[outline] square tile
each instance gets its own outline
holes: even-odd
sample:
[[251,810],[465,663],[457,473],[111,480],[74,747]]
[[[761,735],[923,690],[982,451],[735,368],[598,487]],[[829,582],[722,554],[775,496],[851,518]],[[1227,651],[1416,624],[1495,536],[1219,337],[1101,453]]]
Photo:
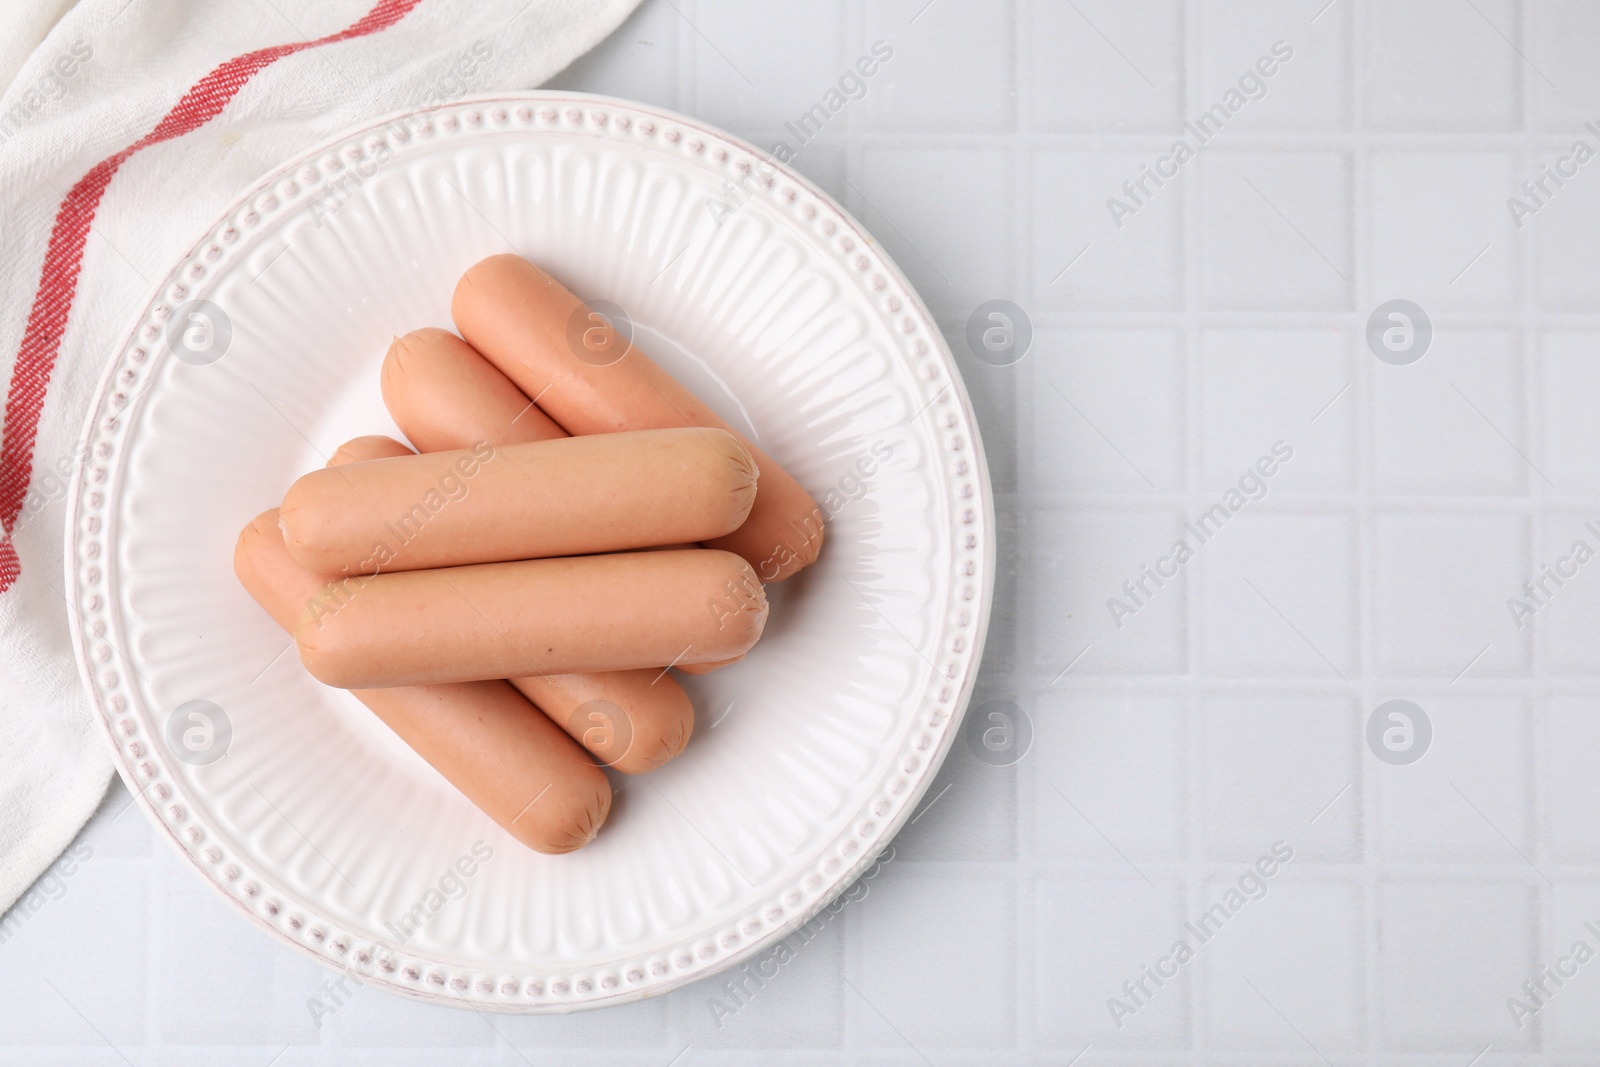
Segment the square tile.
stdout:
[[1247,99],[1230,125],[1246,131],[1344,130],[1349,126],[1349,29],[1352,5],[1334,4],[1322,12],[1307,14],[1303,5],[1287,5],[1269,0],[1203,0],[1200,6],[1200,80],[1199,105],[1189,110],[1197,114],[1234,91]]
[[1265,464],[1276,469],[1269,483],[1272,492],[1341,491],[1354,488],[1356,464],[1355,426],[1358,403],[1351,354],[1352,338],[1341,328],[1316,330],[1206,329],[1201,336],[1202,434],[1205,480],[1209,487],[1235,482],[1271,452],[1272,445],[1281,441],[1294,451],[1290,462]]
[[1159,190],[1148,184],[1149,196],[1140,196],[1133,216],[1114,214],[1108,204],[1133,202],[1124,185],[1141,178],[1141,168],[1152,162],[1143,154],[1127,152],[1045,150],[1034,154],[1032,288],[1036,305],[1042,309],[1097,310],[1175,309],[1182,297],[1181,192],[1178,181],[1167,181]]
[[[639,1033],[641,1038],[652,1035],[661,1044],[673,1031],[672,1022],[677,1022],[697,1049],[812,1049],[837,1047],[845,1041],[844,998],[853,995],[843,981],[846,935],[841,914],[854,904],[844,904],[836,911],[831,905],[796,932],[739,967],[660,998],[662,1010]],[[529,1019],[530,1032],[537,1032],[542,1019]],[[611,1012],[587,1013],[602,1021]],[[870,881],[860,891],[870,892]]]
[[1405,4],[1375,4],[1366,9],[1363,67],[1367,120],[1376,129],[1446,131],[1506,130],[1519,129],[1521,110],[1521,52],[1518,7],[1512,0],[1477,0],[1469,6],[1442,0],[1415,0]]
[[684,25],[683,16],[669,3],[642,3],[611,36],[546,83],[547,88],[568,91],[598,93],[618,96],[680,111],[681,107],[679,89],[680,41],[694,33]]
[[[842,51],[843,13],[839,2],[774,8],[757,19],[746,17],[737,0],[696,0],[693,9],[694,29],[692,34],[695,116],[738,132],[771,126],[775,117],[792,124],[805,136],[827,138],[872,90],[872,81],[850,69],[857,56]],[[784,140],[797,149],[799,138],[792,132]]]
[[1209,694],[1204,703],[1203,752],[1205,772],[1203,812],[1206,856],[1213,861],[1252,863],[1280,839],[1287,842],[1302,862],[1355,861],[1361,857],[1361,800],[1358,722],[1354,705],[1347,697],[1286,694],[1274,695]]
[[1478,1053],[1488,1044],[1505,1051],[1534,1048],[1534,1035],[1509,1026],[1504,1000],[1536,966],[1533,932],[1537,927],[1537,902],[1532,888],[1514,884],[1404,881],[1380,884],[1378,897],[1379,981],[1378,1018],[1383,1048],[1396,1051]]
[[1012,238],[1009,217],[1012,200],[1011,155],[1001,150],[971,149],[953,162],[948,153],[934,150],[873,148],[863,151],[860,174],[851,178],[846,205],[883,245],[940,322],[964,324],[978,305],[994,298],[1012,298]]
[[[1246,510],[1234,515],[1200,547],[1204,613],[1203,652],[1208,670],[1218,675],[1244,677],[1295,677],[1331,681],[1353,678],[1359,665],[1357,624],[1355,522],[1348,515],[1300,513],[1289,515]],[[1271,482],[1253,471],[1233,487],[1234,499],[1250,500],[1249,492],[1269,493]],[[1191,521],[1191,530],[1218,513],[1214,508]]]
[[1518,300],[1517,267],[1518,234],[1504,203],[1524,176],[1514,154],[1497,152],[1433,151],[1372,152],[1370,171],[1371,290],[1376,301],[1408,299],[1436,318],[1443,311],[1511,310]]
[[1382,856],[1392,862],[1504,864],[1541,881],[1533,839],[1531,762],[1528,707],[1520,700],[1418,694],[1413,700],[1427,714],[1433,733],[1424,757],[1412,764],[1394,767],[1370,762],[1378,784],[1378,833]]
[[[839,203],[844,203],[848,196],[846,149],[838,145],[820,143],[815,139],[796,152],[788,165],[811,181]],[[752,142],[761,147],[773,148],[783,139],[777,133],[762,138],[758,133]]]
[[1179,567],[1176,578],[1156,579],[1144,573],[1148,565],[1174,569],[1174,547],[1184,535],[1181,518],[1168,511],[1105,511],[1041,509],[1028,515],[1023,540],[1024,563],[1035,579],[1027,593],[1037,667],[1051,683],[1067,674],[1181,674],[1186,668],[1185,572]]
[[1019,436],[1027,431],[1018,426],[1018,406],[1028,391],[1017,384],[1030,373],[1025,365],[1039,358],[1041,341],[1036,333],[1030,350],[1019,363],[999,366],[990,365],[972,355],[968,348],[964,324],[943,327],[945,340],[955,358],[976,416],[992,488],[997,493],[1014,493],[1018,487]]
[[[958,739],[910,821],[894,839],[896,859],[910,861],[924,860],[993,862],[1016,858],[1018,811],[1017,769],[1013,766],[995,766],[977,759],[965,737]],[[985,698],[974,700],[967,713],[970,718],[964,730],[980,717]]]
[[[1600,307],[1600,255],[1595,246],[1600,237],[1600,164],[1592,155],[1600,151],[1600,136],[1586,129],[1575,131],[1574,140],[1545,147],[1536,154],[1540,166],[1530,166],[1519,178],[1535,183],[1544,178],[1537,200],[1521,188],[1506,190],[1518,203],[1514,213],[1508,202],[1507,211],[1520,225],[1516,236],[1532,243],[1535,253],[1535,286],[1538,306],[1544,310],[1593,312]],[[1547,175],[1557,170],[1570,172],[1578,170],[1558,188]],[[1580,140],[1592,157],[1580,167],[1576,162],[1576,145]],[[1595,111],[1596,128],[1600,128],[1600,108]]]
[[[881,49],[874,54],[883,61],[871,90],[852,117],[861,129],[894,132],[1004,132],[1014,126],[1014,10],[1009,0],[987,5],[928,4],[926,0],[886,0],[864,6],[865,31],[862,40]],[[959,40],[959,62],[954,62],[947,43]]]
[[1518,677],[1528,670],[1528,640],[1506,625],[1505,599],[1515,593],[1528,575],[1528,522],[1519,516],[1460,513],[1395,512],[1374,517],[1373,646],[1378,669],[1388,676],[1442,678],[1450,682],[1460,677]]
[[[666,1045],[672,1024],[671,1005],[667,998],[652,998],[606,1009],[602,1012],[586,1012],[563,1015],[494,1017],[494,1030],[499,1031],[499,1038],[491,1031],[488,1036],[491,1042],[503,1041],[528,1054],[561,1047],[574,1050],[615,1049],[652,1050]],[[680,1009],[680,1017],[692,1023],[713,1020],[709,1002],[718,992],[711,982],[703,982],[671,994]],[[753,1022],[758,1010],[751,1005],[747,1022]],[[746,982],[747,988],[754,991],[754,984]]]
[[1508,1026],[1514,1018],[1520,1030],[1549,1036],[1548,1048],[1579,1062],[1592,1058],[1600,1044],[1600,983],[1593,982],[1596,961],[1600,955],[1600,886],[1588,881],[1558,886],[1552,893],[1551,919],[1540,957],[1542,970],[1519,977],[1507,994],[1518,1002],[1514,1014],[1510,1002],[1506,1007]]
[[846,915],[854,946],[847,1000],[859,1040],[874,1049],[937,1048],[1013,1048],[1016,1044],[1017,951],[1013,923],[995,920],[1015,913],[1015,885],[992,871],[969,874],[937,874],[897,861],[877,876],[871,894],[850,907]]
[[1600,843],[1593,830],[1600,822],[1600,776],[1595,776],[1590,758],[1600,740],[1600,697],[1561,694],[1547,698],[1544,715],[1546,733],[1544,783],[1549,815],[1548,848],[1552,857],[1559,863],[1584,864],[1600,863]]
[[237,912],[185,868],[173,863],[167,872],[167,886],[156,902],[157,926],[162,932],[162,951],[154,962],[149,985],[159,991],[156,1020],[160,1039],[171,1044],[236,1045],[317,1045],[319,1035],[353,998],[377,999],[385,994],[362,988],[354,976],[345,977],[287,950],[278,942],[252,930],[250,938],[233,938],[243,923]]
[[995,594],[975,694],[1003,694],[1021,692],[1033,684],[1028,634],[1024,628],[1028,620],[1023,590],[1034,583],[1024,564],[1023,539],[1019,529],[1021,507],[1016,493],[996,492],[996,547]]
[[[1037,1045],[1064,1053],[1061,1062],[1080,1052],[1085,1043],[1104,1048],[1180,1049],[1189,1042],[1195,939],[1187,931],[1183,885],[1162,879],[1152,885],[1140,879],[1045,878],[1033,882],[1033,972],[1036,988],[1035,1039]],[[1169,977],[1149,979],[1145,968],[1164,970]],[[1174,952],[1179,941],[1189,941],[1188,952]]]
[[80,834],[79,842],[88,845],[99,858],[148,858],[154,839],[149,821],[132,801],[132,795],[119,778],[114,777],[103,801]]
[[1594,357],[1600,350],[1600,332],[1557,331],[1541,331],[1537,339],[1540,420],[1542,435],[1534,461],[1563,493],[1600,493],[1600,421],[1593,416],[1593,398],[1600,395],[1600,361]]
[[1523,380],[1517,335],[1504,331],[1460,331],[1436,332],[1426,355],[1417,363],[1399,367],[1374,361],[1374,472],[1379,489],[1395,493],[1490,496],[1521,495],[1531,478],[1540,478],[1532,463],[1523,407]]
[[1350,163],[1342,152],[1206,153],[1200,161],[1204,261],[1202,288],[1207,305],[1215,308],[1340,310],[1350,306],[1352,221]]
[[[335,1014],[323,1020],[324,1043],[342,1048],[398,1051],[413,1048],[462,1050],[463,1054],[497,1047],[502,1041],[481,1015],[438,1005],[420,1004],[369,987],[360,987],[339,1006]],[[306,989],[306,996],[319,995],[319,988]]]
[[1326,1052],[1361,1049],[1366,1029],[1365,923],[1361,886],[1333,882],[1297,880],[1285,869],[1269,880],[1246,868],[1239,882],[1214,882],[1207,888],[1212,900],[1220,899],[1228,889],[1238,889],[1248,902],[1205,949],[1208,1040],[1221,1048],[1255,1052],[1273,1049],[1296,1055],[1309,1045]]
[[1028,38],[1033,127],[1041,131],[1177,132],[1184,95],[1183,5],[1175,0],[1141,0],[1119,3],[1109,0],[1083,0],[1070,4],[1032,0]]
[[1187,715],[1180,697],[1136,692],[1047,691],[1039,696],[1033,716],[1033,746],[1026,759],[1032,782],[1031,799],[1035,863],[1102,862],[1114,866],[1142,858],[1170,859],[1186,855],[1188,818]]
[[[0,1002],[5,1005],[4,1041],[12,1044],[101,1046],[103,1040],[115,1046],[136,1046],[146,1041],[148,1002],[161,994],[148,979],[147,939],[150,926],[144,885],[148,882],[146,861],[84,856],[81,841],[17,902],[0,923]],[[85,961],[84,954],[92,946],[93,963]]]
[[1184,482],[1184,370],[1180,335],[1162,330],[1067,330],[1039,329],[1024,372],[1030,376],[1030,386],[1023,394],[1030,404],[1031,442],[1026,454],[1029,467],[1028,484],[1032,491],[1101,491],[1138,493],[1182,490]]
[[1509,629],[1531,632],[1543,651],[1547,672],[1560,676],[1600,677],[1600,650],[1593,637],[1600,626],[1600,562],[1600,513],[1558,513],[1546,516],[1534,568],[1521,587],[1507,598],[1506,622]]
[[1546,0],[1526,7],[1525,51],[1537,65],[1528,81],[1540,131],[1581,136],[1580,128],[1600,114],[1600,68],[1594,63],[1590,44],[1600,37],[1600,9],[1585,0]]

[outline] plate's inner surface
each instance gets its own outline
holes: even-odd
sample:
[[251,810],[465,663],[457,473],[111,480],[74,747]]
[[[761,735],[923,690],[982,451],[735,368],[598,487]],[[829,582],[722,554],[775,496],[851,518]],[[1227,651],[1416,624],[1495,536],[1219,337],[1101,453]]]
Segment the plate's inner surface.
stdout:
[[[233,335],[222,359],[200,367],[163,354],[153,383],[137,406],[113,490],[112,620],[138,668],[150,737],[163,737],[169,712],[197,698],[224,709],[233,731],[226,756],[204,766],[168,761],[224,850],[252,869],[279,873],[283,909],[305,908],[354,934],[443,961],[492,967],[644,955],[704,935],[799,879],[860,814],[904,750],[933,677],[951,589],[952,513],[938,434],[891,331],[893,319],[825,243],[759,196],[724,214],[706,206],[727,196],[707,168],[664,151],[608,144],[577,132],[518,130],[429,144],[425,138],[251,233],[249,248],[188,289],[223,310]],[[574,856],[545,858],[518,846],[346,695],[316,684],[232,576],[231,552],[238,529],[349,435],[394,431],[379,401],[377,371],[391,336],[425,325],[450,327],[449,298],[457,277],[482,256],[515,250],[548,268],[579,294],[620,304],[654,356],[758,442],[835,512],[822,561],[776,594],[767,636],[743,664],[686,682],[699,713],[695,738],[684,756],[648,777],[624,781],[601,838]]]

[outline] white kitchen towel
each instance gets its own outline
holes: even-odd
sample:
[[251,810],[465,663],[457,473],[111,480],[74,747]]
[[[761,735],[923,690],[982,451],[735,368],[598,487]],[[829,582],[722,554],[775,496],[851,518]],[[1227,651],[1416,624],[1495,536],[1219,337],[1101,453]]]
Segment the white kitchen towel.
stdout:
[[[12,78],[0,101],[0,375],[7,385],[0,425],[0,786],[0,912],[9,907],[75,836],[104,795],[112,767],[79,682],[70,644],[63,580],[63,498],[75,464],[78,433],[105,361],[165,270],[245,187],[293,154],[368,118],[481,92],[538,86],[610,33],[639,0],[78,0],[7,0],[0,21],[0,78]],[[7,53],[18,39],[38,42],[21,63]]]
[[29,58],[53,26],[72,5],[74,0],[13,0],[0,11],[0,86],[10,86],[18,71]]

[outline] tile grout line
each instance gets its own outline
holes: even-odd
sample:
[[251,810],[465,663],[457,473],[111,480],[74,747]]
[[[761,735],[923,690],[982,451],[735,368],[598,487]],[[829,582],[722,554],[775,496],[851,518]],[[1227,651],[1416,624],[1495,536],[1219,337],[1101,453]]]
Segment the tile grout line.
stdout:
[[[1186,499],[1179,517],[1180,527],[1197,509],[1204,483],[1204,405],[1201,325],[1198,313],[1203,306],[1200,277],[1202,160],[1196,160],[1196,169],[1180,187],[1179,203],[1183,298],[1182,349],[1185,367],[1181,408],[1184,412],[1182,476]],[[1206,890],[1204,797],[1207,783],[1204,758],[1205,732],[1205,695],[1196,683],[1202,676],[1202,601],[1207,561],[1202,553],[1185,570],[1183,584],[1185,623],[1184,743],[1187,763],[1188,861],[1181,893],[1185,920],[1202,909]],[[1201,0],[1185,0],[1181,8],[1182,90],[1178,95],[1180,126],[1202,92],[1199,37]],[[1208,1002],[1213,962],[1209,957],[1194,970],[1187,991],[1188,1046],[1193,1053],[1203,1057],[1211,1039],[1203,1006]]]
[[[147,975],[159,975],[163,957],[162,940],[158,935],[158,927],[165,916],[165,908],[169,895],[163,891],[157,848],[161,844],[153,839],[156,835],[152,826],[152,846],[146,859],[146,945]],[[142,984],[145,1006],[144,1042],[141,1051],[147,1055],[151,1047],[156,1043],[159,1021],[158,997],[163,983],[158,978]],[[143,811],[132,813],[137,818],[149,819]],[[136,794],[131,802],[137,808],[140,799]],[[152,807],[160,802],[150,795]]]
[[[1017,907],[1012,925],[1015,973],[1013,977],[1013,1026],[1020,1061],[1031,1063],[1038,1052],[1038,997],[1022,997],[1017,989],[1040,970],[1037,939],[1022,936],[1024,929],[1038,929],[1038,830],[1037,805],[1023,805],[1023,797],[1037,797],[1037,769],[1034,761],[1024,760],[1010,779],[1017,813],[1010,895]],[[1031,301],[1034,240],[1027,222],[1034,217],[1034,94],[1032,90],[1032,55],[1026,45],[1034,11],[1029,0],[1011,0],[1011,89],[1014,103],[1011,112],[1011,202],[1016,206],[1010,215],[1011,260],[1006,269],[1006,285],[1018,303]],[[1005,402],[1010,407],[1011,461],[1011,490],[1017,491],[1022,480],[1022,430],[1016,385],[1018,366],[1012,366]],[[1031,648],[1022,650],[1010,666],[1014,673],[1032,669]],[[1012,537],[1021,537],[1021,511],[1015,513]],[[1042,358],[1035,335],[1034,364]],[[1022,626],[1020,613],[1013,621],[1013,631]]]
[[1371,755],[1366,751],[1364,721],[1378,702],[1378,668],[1374,637],[1377,614],[1374,510],[1376,369],[1372,358],[1363,358],[1361,309],[1373,306],[1372,233],[1372,152],[1366,124],[1364,81],[1367,6],[1365,0],[1354,0],[1341,15],[1345,29],[1345,66],[1350,75],[1347,122],[1351,133],[1352,228],[1352,329],[1347,351],[1355,362],[1356,406],[1354,421],[1357,495],[1354,512],[1357,529],[1356,591],[1360,624],[1359,647],[1361,678],[1356,690],[1356,750],[1361,781],[1359,822],[1363,925],[1363,1043],[1368,1059],[1381,1056],[1381,948],[1377,934],[1379,907],[1379,822],[1380,782],[1372,773]]
[[[1538,459],[1542,470],[1545,465],[1539,388],[1543,382],[1539,363],[1540,337],[1538,264],[1527,239],[1512,239],[1518,288],[1517,299],[1520,320],[1517,336],[1523,446]],[[1526,750],[1522,763],[1530,784],[1524,802],[1525,832],[1536,869],[1548,868],[1540,815],[1545,802],[1545,778],[1535,772],[1543,761],[1546,656],[1538,625],[1532,626],[1524,640],[1531,691],[1519,702]],[[1523,173],[1531,173],[1538,153],[1531,65],[1520,63],[1519,146],[1513,157]],[[1532,574],[1546,537],[1546,485],[1524,466],[1519,471],[1531,502],[1526,532],[1528,574]],[[1537,968],[1554,936],[1554,888],[1542,883],[1534,885],[1530,973]],[[1542,1062],[1549,1062],[1559,1042],[1560,1011],[1539,1020],[1532,1041],[1534,1052]],[[1524,0],[1513,8],[1517,19],[1516,35],[1524,52],[1531,50],[1531,5]]]
[[[1211,307],[1201,307],[1192,313],[1168,308],[1134,309],[1088,309],[1080,311],[1046,309],[1029,316],[1046,324],[1072,328],[1094,327],[1132,329],[1176,326],[1192,316],[1208,327],[1301,329],[1344,326],[1357,311],[1348,306],[1342,309],[1308,309],[1300,311]],[[1470,329],[1515,329],[1525,321],[1519,311],[1447,311],[1429,315],[1434,325],[1455,325]],[[1566,329],[1591,331],[1600,326],[1600,311],[1573,311],[1551,310],[1540,313],[1540,317]],[[1347,158],[1357,150],[1347,147],[1338,151]]]
[[[1320,513],[1342,516],[1365,498],[1390,511],[1430,515],[1457,515],[1482,514],[1530,517],[1535,509],[1526,491],[1514,496],[1482,498],[1480,506],[1470,497],[1440,495],[1425,497],[1399,492],[1362,494],[1357,491],[1286,491],[1252,504],[1253,514],[1287,514]],[[1066,490],[1034,493],[1040,510],[1066,510],[1087,507],[1110,513],[1138,513],[1214,502],[1195,491],[1148,492],[1097,490]],[[1548,505],[1572,511],[1594,497],[1578,495],[1547,501]],[[1591,674],[1573,674],[1575,678],[1597,677]]]
[[[1019,987],[1039,973],[1038,939],[1025,936],[1026,929],[1038,929],[1039,896],[1036,882],[1037,804],[1023,804],[1023,797],[1037,797],[1035,761],[1023,760],[1015,764],[1010,783],[1017,812],[1011,892],[1017,922],[1012,925],[1014,966],[1012,998],[1014,1043],[1020,1060],[1028,1063],[1036,1053],[1037,997],[1020,995]],[[1035,215],[1033,199],[1033,112],[1031,54],[1026,46],[1032,11],[1030,0],[1010,0],[1011,27],[1012,137],[1009,158],[1013,208],[1009,222],[1013,245],[1007,268],[1007,287],[1019,304],[1030,302],[1033,241],[1028,223]],[[1019,392],[1014,386],[1004,392],[1011,412],[1009,422],[1012,488],[1015,493],[1021,482],[1022,441],[1017,414]],[[1010,668],[1019,674],[1032,661],[1017,655]],[[1020,513],[1015,523],[1014,538],[1020,536]],[[1009,378],[1015,381],[1018,368],[1013,364]],[[1034,362],[1041,359],[1035,338]],[[1014,620],[1013,631],[1020,626],[1020,620]]]
[[[1471,132],[1397,128],[1365,131],[1360,140],[1378,150],[1420,150],[1449,153],[1518,150],[1528,138],[1552,150],[1564,149],[1573,140],[1571,132],[1492,130]],[[867,143],[892,150],[908,148],[950,149],[959,148],[1002,148],[1016,139],[1015,129],[909,130],[865,127],[833,131],[830,126],[829,141]],[[1143,154],[1167,150],[1179,130],[1150,128],[1113,132],[1090,130],[1037,130],[1033,137],[1044,150],[1091,152],[1135,151]],[[1349,151],[1358,139],[1349,129],[1300,131],[1258,126],[1253,130],[1229,131],[1227,153],[1267,151]],[[729,121],[722,128],[759,146],[771,137],[781,136],[781,126]]]

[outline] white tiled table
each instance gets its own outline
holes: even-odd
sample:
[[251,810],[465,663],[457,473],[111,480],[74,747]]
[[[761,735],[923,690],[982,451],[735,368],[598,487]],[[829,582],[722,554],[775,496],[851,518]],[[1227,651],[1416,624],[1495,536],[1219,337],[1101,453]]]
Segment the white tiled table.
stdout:
[[[155,841],[119,785],[84,837],[93,855],[0,951],[0,1061],[13,1064],[751,1064],[1588,1064],[1600,1060],[1600,959],[1588,963],[1520,1030],[1505,1003],[1600,922],[1600,561],[1589,562],[1520,630],[1505,602],[1600,520],[1600,160],[1590,162],[1518,229],[1504,201],[1600,121],[1600,4],[1503,0],[1013,0],[653,0],[558,86],[638,98],[688,112],[769,146],[880,38],[895,55],[795,161],[875,232],[918,286],[956,350],[981,417],[1004,535],[994,625],[976,700],[1013,699],[1032,719],[1033,747],[1015,766],[989,766],[960,744],[866,897],[826,924],[740,1009],[714,982],[643,1004],[572,1018],[483,1018],[361,991],[325,1020],[312,1017],[327,974],[247,927]],[[1295,53],[1176,177],[1116,228],[1106,204],[1279,39]],[[1295,451],[1251,502],[1118,629],[1105,604],[1280,440]],[[1032,352],[1012,367],[981,364],[965,350],[968,314],[995,297],[1023,306],[1036,332]],[[1410,367],[1380,363],[1365,343],[1368,314],[1395,297],[1422,305],[1436,329],[1430,351]],[[1367,748],[1367,715],[1392,697],[1421,704],[1434,729],[1421,761],[1392,767]],[[1280,840],[1295,854],[1202,945],[1192,924]],[[1106,1001],[1186,937],[1195,956],[1116,1027]]]

